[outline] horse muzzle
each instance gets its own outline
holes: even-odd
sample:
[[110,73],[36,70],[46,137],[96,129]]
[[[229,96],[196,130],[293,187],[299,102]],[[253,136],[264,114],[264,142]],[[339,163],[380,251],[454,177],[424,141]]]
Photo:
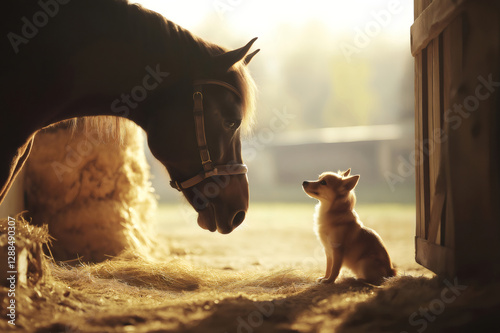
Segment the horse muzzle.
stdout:
[[[230,176],[226,176],[227,183],[223,187],[219,187],[219,194],[205,196],[204,198],[211,197],[203,202],[203,205],[196,205],[197,197],[192,203],[198,213],[198,224],[201,228],[213,232],[217,231],[222,234],[227,234],[231,232],[244,221],[248,208],[248,183],[246,175],[234,175]],[[199,198],[201,192],[196,187],[194,190],[198,196]],[[204,186],[205,189],[210,187],[211,181]]]
[[[216,209],[213,204],[209,204],[209,206],[204,210],[199,212],[197,223],[203,229],[213,232],[217,231],[222,234],[229,234],[244,221],[246,214],[246,210],[242,210],[232,213],[230,217],[225,214],[217,214]],[[221,215],[225,215],[227,216],[219,216]]]

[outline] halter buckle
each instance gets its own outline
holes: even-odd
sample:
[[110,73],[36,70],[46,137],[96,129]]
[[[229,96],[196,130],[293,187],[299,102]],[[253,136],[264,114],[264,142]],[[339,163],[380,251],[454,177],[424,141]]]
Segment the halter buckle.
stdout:
[[171,180],[170,183],[169,183],[171,187],[179,191],[181,191],[182,190],[180,185],[177,181]]
[[199,95],[200,99],[203,100],[203,94],[199,91],[197,91],[193,93],[193,100],[195,100],[197,95]]

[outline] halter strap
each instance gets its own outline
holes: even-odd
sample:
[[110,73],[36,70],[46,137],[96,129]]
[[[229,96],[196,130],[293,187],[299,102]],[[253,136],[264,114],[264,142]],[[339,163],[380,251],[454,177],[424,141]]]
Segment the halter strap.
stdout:
[[233,86],[223,81],[212,79],[201,79],[193,81],[193,84],[195,87],[198,86],[210,84],[211,85],[216,85],[221,86],[231,91],[235,94],[241,99],[243,99],[241,93]]
[[202,163],[203,168],[205,172],[213,170],[213,165],[208,148],[205,131],[204,121],[203,98],[202,89],[202,85],[197,84],[194,88],[195,92],[193,93],[194,107],[193,112],[195,124],[197,142],[198,148]]
[[179,191],[181,191],[196,185],[207,178],[218,175],[229,175],[246,174],[248,170],[247,166],[243,164],[238,164],[214,165],[211,159],[207,143],[205,129],[204,118],[202,86],[208,84],[221,86],[233,92],[242,100],[242,97],[238,90],[233,86],[223,81],[207,79],[197,80],[193,81],[194,89],[193,97],[194,103],[193,114],[194,116],[195,128],[197,143],[203,169],[200,173],[182,182],[172,180],[170,183],[171,186]]
[[214,176],[233,175],[242,174],[246,174],[248,171],[248,167],[243,164],[229,164],[225,165],[218,165],[212,170],[208,172],[203,171],[191,178],[182,182],[172,181],[170,183],[171,186],[179,191],[181,191],[194,186],[201,182],[207,178]]

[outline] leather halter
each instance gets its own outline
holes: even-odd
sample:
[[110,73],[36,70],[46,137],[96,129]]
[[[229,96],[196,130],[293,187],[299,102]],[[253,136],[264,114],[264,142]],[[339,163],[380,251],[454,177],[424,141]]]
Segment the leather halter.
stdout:
[[193,84],[194,88],[193,98],[194,102],[193,115],[194,113],[195,128],[197,143],[203,169],[200,173],[188,179],[181,182],[172,180],[170,183],[171,187],[181,191],[196,185],[209,177],[220,175],[231,175],[246,174],[248,170],[247,166],[243,164],[235,164],[215,165],[211,159],[206,139],[204,119],[202,85],[216,85],[221,86],[231,91],[241,99],[243,99],[239,91],[233,86],[223,81],[208,79],[203,80],[195,80]]

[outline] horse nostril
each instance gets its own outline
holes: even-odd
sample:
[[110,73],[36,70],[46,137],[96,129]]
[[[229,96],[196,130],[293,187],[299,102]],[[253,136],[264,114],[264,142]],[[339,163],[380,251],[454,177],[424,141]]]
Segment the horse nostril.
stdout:
[[308,185],[310,183],[308,181],[304,181],[302,184],[303,187],[304,185],[304,187]]
[[233,219],[232,224],[233,229],[235,229],[237,227],[244,221],[245,217],[245,212],[243,211],[241,211],[237,213]]

